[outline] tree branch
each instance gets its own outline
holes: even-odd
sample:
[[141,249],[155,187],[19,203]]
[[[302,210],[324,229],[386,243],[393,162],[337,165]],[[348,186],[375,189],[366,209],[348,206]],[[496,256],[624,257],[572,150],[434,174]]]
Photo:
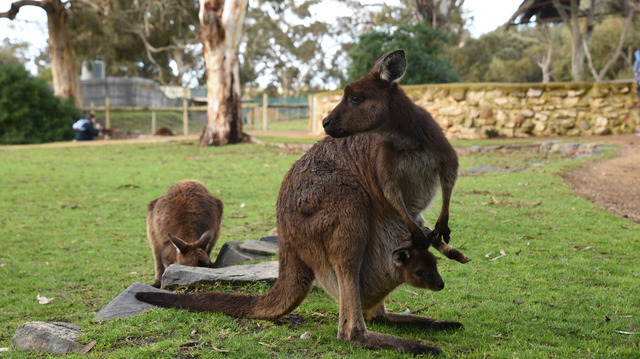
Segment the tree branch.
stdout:
[[23,0],[21,1],[17,1],[12,3],[9,11],[0,14],[0,18],[9,18],[10,20],[14,20],[17,14],[22,6],[35,6],[40,7],[44,9],[46,5],[42,1],[34,0]]
[[[631,5],[633,10],[628,12],[626,19],[624,27],[621,35],[620,36],[618,44],[615,52],[609,60],[601,70],[596,79],[600,82],[604,76],[609,69],[617,60],[621,54],[625,39],[629,28],[631,24],[636,10],[635,6]],[[586,53],[589,54],[588,50],[585,49]]]
[[596,81],[600,81],[597,72],[594,67],[586,41],[583,37],[582,41],[582,45],[585,52],[586,58],[587,56],[588,65]]

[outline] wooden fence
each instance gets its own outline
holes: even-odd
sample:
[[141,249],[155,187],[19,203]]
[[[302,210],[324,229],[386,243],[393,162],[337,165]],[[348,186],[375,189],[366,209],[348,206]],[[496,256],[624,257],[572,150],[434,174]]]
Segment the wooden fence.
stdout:
[[[112,114],[115,112],[146,112],[150,113],[151,129],[151,133],[155,134],[158,128],[156,123],[157,113],[162,112],[182,112],[182,124],[183,134],[189,134],[189,113],[206,112],[208,107],[205,105],[189,106],[189,101],[185,98],[181,107],[159,107],[153,106],[149,107],[123,106],[118,107],[110,105],[110,97],[105,97],[105,106],[95,106],[93,101],[89,107],[82,108],[83,111],[90,111],[91,113],[104,112],[104,126],[107,130],[112,128]],[[312,127],[313,123],[309,120],[313,118],[312,114],[315,113],[313,97],[309,95],[309,103],[291,104],[270,102],[268,96],[264,95],[261,103],[248,101],[242,103],[242,109],[255,109],[262,108],[261,131],[269,131],[269,109],[275,109],[275,120],[278,121],[278,114],[284,109],[294,109],[296,108],[308,110],[307,126],[306,130],[310,132],[314,130]],[[255,117],[256,109],[250,112],[252,117],[251,122],[255,124]]]

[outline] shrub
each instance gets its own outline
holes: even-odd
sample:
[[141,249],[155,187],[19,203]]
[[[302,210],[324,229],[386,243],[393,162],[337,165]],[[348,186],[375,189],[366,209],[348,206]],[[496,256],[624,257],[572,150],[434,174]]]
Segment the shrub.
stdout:
[[353,81],[368,72],[379,57],[387,52],[398,49],[405,49],[408,65],[408,70],[402,81],[404,85],[434,83],[444,83],[457,82],[458,78],[448,61],[443,57],[443,47],[449,40],[448,35],[423,23],[406,23],[399,26],[383,26],[375,27],[360,36],[357,43],[349,52],[351,64],[347,72],[349,81]]
[[73,122],[80,117],[80,112],[75,106],[72,99],[61,99],[54,96],[53,92],[45,81],[31,76],[27,70],[21,65],[2,65],[0,69],[0,143],[7,144],[19,144],[40,143],[67,140],[72,140],[74,133],[72,126]]

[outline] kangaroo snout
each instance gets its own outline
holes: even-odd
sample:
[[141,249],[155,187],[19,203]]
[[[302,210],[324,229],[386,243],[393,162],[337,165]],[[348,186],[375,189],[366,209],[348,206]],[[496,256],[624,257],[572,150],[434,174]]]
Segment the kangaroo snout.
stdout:
[[323,120],[322,124],[326,134],[334,138],[338,138],[347,137],[353,135],[353,133],[349,131],[345,131],[339,124],[340,122],[337,118],[333,117],[328,117]]
[[331,124],[332,120],[330,117],[328,117],[323,120],[322,124],[325,129]]

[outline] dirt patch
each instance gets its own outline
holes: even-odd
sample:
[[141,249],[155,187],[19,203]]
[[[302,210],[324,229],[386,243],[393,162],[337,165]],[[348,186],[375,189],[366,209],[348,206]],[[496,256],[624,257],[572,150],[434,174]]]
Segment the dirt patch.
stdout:
[[588,162],[582,168],[565,174],[563,178],[572,185],[573,190],[579,195],[593,202],[618,215],[630,218],[640,223],[640,135],[626,135],[580,138],[579,141],[606,144],[619,144],[623,146],[619,151],[619,156],[614,158]]

